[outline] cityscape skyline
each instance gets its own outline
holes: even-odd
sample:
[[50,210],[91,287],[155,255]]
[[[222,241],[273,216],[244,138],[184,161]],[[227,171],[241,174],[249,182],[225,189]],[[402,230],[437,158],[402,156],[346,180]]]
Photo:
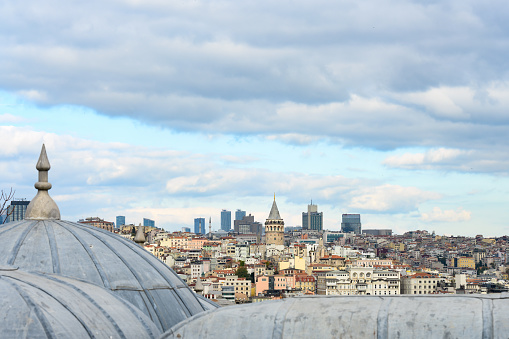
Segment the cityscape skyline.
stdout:
[[352,1],[312,4],[302,1],[277,3],[259,2],[248,5],[228,0],[215,7],[202,0],[183,5],[173,2],[88,2],[79,8],[60,0],[51,4],[17,2],[0,12],[0,36],[5,52],[0,55],[0,158],[0,189],[16,189],[16,198],[32,199],[34,178],[32,160],[44,142],[52,158],[53,195],[65,218],[72,221],[95,214],[113,222],[118,214],[129,216],[129,220],[150,219],[169,231],[191,226],[195,216],[212,216],[216,228],[218,210],[239,207],[264,221],[275,192],[285,225],[299,225],[307,203],[312,199],[320,205],[324,228],[340,230],[341,214],[362,214],[363,228],[392,229],[397,233],[426,228],[441,234],[500,236],[507,233],[509,184],[508,129],[509,74],[505,62],[509,49],[509,24],[504,16],[506,4],[446,1],[426,3],[390,0],[365,4]]

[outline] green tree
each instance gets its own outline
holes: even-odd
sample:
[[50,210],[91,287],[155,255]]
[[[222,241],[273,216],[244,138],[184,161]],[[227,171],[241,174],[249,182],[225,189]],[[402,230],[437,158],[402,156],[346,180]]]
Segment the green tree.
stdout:
[[249,279],[251,278],[251,276],[248,272],[246,267],[244,266],[240,266],[236,271],[236,275],[240,278],[244,278]]

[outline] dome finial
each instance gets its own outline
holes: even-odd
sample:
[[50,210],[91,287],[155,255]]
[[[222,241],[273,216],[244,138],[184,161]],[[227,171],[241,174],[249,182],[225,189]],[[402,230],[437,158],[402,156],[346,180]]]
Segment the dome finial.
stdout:
[[47,191],[53,187],[48,181],[48,172],[51,167],[46,152],[45,146],[43,143],[40,156],[36,165],[36,169],[39,171],[38,180],[34,186],[38,191],[37,195],[35,196],[27,207],[25,219],[35,219],[39,220],[46,219],[53,219],[60,220],[60,215],[59,208],[50,196]]
[[45,144],[43,144],[42,147],[39,159],[36,165],[36,169],[40,171],[49,171],[51,167],[49,161],[47,157],[46,149],[45,148]]
[[142,246],[146,241],[145,235],[144,233],[144,229],[145,227],[140,224],[138,227],[134,240],[134,241]]

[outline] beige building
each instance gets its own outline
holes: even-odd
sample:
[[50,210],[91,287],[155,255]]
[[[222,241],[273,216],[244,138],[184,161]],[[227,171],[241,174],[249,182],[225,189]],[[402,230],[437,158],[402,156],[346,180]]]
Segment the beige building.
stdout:
[[240,298],[245,299],[241,295],[245,296],[246,298],[251,296],[251,281],[244,278],[238,278],[238,276],[234,275],[232,276],[227,276],[219,280],[220,283],[225,286],[234,286],[235,292],[235,297],[236,299]]
[[345,259],[346,258],[335,255],[328,255],[321,257],[318,262],[322,264],[324,264],[337,268],[341,268],[345,267]]
[[302,273],[300,274],[295,274],[295,289],[299,289],[305,292],[314,294],[316,290],[316,281],[315,277]]
[[82,219],[79,220],[78,223],[96,227],[112,232],[114,231],[114,223],[112,222],[104,221],[103,219],[96,217],[89,217],[84,220]]
[[438,286],[440,281],[445,279],[426,273],[419,272],[410,276],[406,276],[402,277],[401,282],[401,294],[434,294],[438,293]]
[[265,226],[265,243],[268,245],[272,244],[279,245],[284,245],[284,222],[279,213],[276,203],[275,198],[274,199],[273,204],[268,218],[266,219]]

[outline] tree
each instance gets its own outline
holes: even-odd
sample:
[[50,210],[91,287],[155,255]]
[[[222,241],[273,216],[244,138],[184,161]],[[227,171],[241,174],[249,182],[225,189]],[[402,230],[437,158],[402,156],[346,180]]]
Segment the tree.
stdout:
[[237,269],[236,274],[239,278],[243,278],[250,279],[251,277],[247,270],[248,269],[244,266],[241,266]]
[[239,266],[240,267],[236,270],[236,274],[239,278],[243,278],[250,279],[251,277],[251,276],[248,272],[246,267],[244,266]]
[[0,216],[5,216],[5,218],[0,224],[5,223],[7,219],[7,218],[13,211],[8,209],[8,203],[13,199],[15,192],[12,187],[8,193],[6,191],[2,190],[0,192]]

